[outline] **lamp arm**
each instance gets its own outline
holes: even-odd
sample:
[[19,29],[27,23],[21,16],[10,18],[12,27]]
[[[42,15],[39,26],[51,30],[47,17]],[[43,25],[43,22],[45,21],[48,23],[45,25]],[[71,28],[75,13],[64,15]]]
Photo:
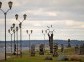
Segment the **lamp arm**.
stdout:
[[20,20],[16,20],[19,21],[20,23]]
[[4,13],[6,12],[4,11],[3,11],[0,7],[0,10]]
[[6,13],[10,10],[9,8],[6,12],[1,9],[0,9],[4,14],[8,14]]
[[24,20],[23,21],[18,20],[21,24]]
[[21,22],[22,23],[24,20]]
[[9,9],[4,13],[6,13],[11,9]]

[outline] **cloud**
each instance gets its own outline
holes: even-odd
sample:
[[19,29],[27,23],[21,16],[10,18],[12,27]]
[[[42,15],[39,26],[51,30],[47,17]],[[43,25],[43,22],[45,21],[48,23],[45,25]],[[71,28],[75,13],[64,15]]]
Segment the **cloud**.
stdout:
[[[32,29],[36,31],[32,34],[34,34],[32,39],[39,39],[37,38],[42,39],[42,35],[41,30],[44,29],[44,30],[48,28],[45,26],[50,26],[51,24],[53,25],[53,29],[55,29],[56,30],[55,35],[56,40],[58,37],[58,39],[62,38],[65,39],[69,38],[76,39],[83,39],[84,35],[83,36],[84,24],[84,0],[44,0],[46,1],[42,0],[11,0],[13,3],[12,10],[8,12],[7,17],[7,29],[9,29],[13,22],[14,23],[17,25],[19,24],[15,19],[15,14],[19,14],[19,20],[23,20],[23,14],[27,14],[27,20],[24,21],[23,26],[23,30],[24,34],[23,35],[23,39],[25,39],[25,34],[26,36],[25,30],[28,29]],[[0,34],[2,35],[5,34],[1,32],[4,32],[4,15],[1,11],[0,13],[0,30],[1,28]],[[8,10],[8,4],[9,0],[0,0],[3,2],[2,9],[4,9],[6,11],[7,8]],[[1,37],[0,39],[5,39]]]
[[[59,20],[55,21],[57,20],[53,21],[52,20],[50,21],[41,21],[37,20],[39,21],[24,21],[22,28],[23,28],[22,31],[24,34],[23,35],[23,39],[27,39],[29,38],[24,36],[28,36],[26,32],[26,30],[31,30],[32,28],[33,32],[32,34],[31,37],[32,35],[31,39],[42,39],[43,37],[41,30],[46,30],[48,25],[49,27],[52,23],[53,27],[53,29],[55,29],[54,35],[54,39],[68,39],[68,38],[74,39],[78,38],[76,39],[84,39],[80,36],[84,36],[83,34],[84,30],[84,27],[82,27],[84,24],[84,23],[81,22],[83,21],[79,22],[81,21],[76,22],[73,20],[63,20],[57,21]],[[7,25],[7,31],[9,29],[14,20],[11,21],[9,18],[8,22],[9,21]],[[3,35],[3,33],[4,35],[4,29],[0,31],[1,35],[5,36]],[[7,33],[7,40],[10,39],[9,37],[11,35]],[[47,35],[46,34],[46,39],[48,39]],[[0,39],[5,39],[1,37],[0,37]],[[77,36],[75,37],[73,38],[73,36]],[[70,22],[71,21],[73,22]]]
[[31,10],[33,9],[29,10],[29,9],[22,12],[21,14],[25,14],[23,13],[30,14],[32,17],[32,15],[35,16],[49,16],[54,17],[52,16],[57,16],[57,12],[47,11],[46,12],[44,8],[37,8],[39,9],[35,9]]
[[[23,13],[26,13],[29,17],[29,19],[34,20],[40,20],[38,21],[43,20],[70,20],[83,21],[84,15],[84,7],[83,9],[84,3],[83,4],[84,1],[82,0],[73,0],[75,1],[71,0],[45,0],[45,2],[42,0],[30,0],[32,1],[28,0],[24,0],[26,1],[20,0],[10,0],[12,1],[13,1],[13,7],[11,11],[8,13],[12,13],[15,14],[11,16],[10,14],[8,18],[10,18],[15,17],[13,16],[17,13],[21,15],[23,15]],[[9,0],[4,0],[6,1],[0,0],[4,3],[3,4],[9,1]],[[7,6],[7,7],[9,6],[5,5],[2,7]],[[4,18],[1,16],[0,16],[0,17]]]

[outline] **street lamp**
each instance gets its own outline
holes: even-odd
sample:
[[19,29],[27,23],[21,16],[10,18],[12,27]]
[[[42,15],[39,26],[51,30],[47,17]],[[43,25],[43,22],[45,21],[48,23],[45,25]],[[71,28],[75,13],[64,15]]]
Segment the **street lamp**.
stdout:
[[20,23],[19,22],[20,34],[20,54],[22,58],[22,23],[25,19],[26,20],[27,15],[25,13],[23,16],[23,21],[19,21],[18,18],[18,14],[15,15],[16,21],[17,19]]
[[[45,46],[45,38],[46,30],[42,30],[42,34],[44,35],[44,48]],[[45,48],[44,49],[45,51]]]
[[16,28],[16,32],[17,44],[17,56],[18,54],[18,25]]
[[44,35],[44,41],[45,39],[46,30],[42,30],[42,34]]
[[45,38],[46,30],[42,30],[42,34],[44,35],[44,46],[45,44]]
[[12,4],[14,4],[10,1],[9,3],[8,1],[9,8],[11,9],[12,8]]
[[46,32],[50,34],[51,34],[55,31],[54,30],[51,24],[50,28],[48,25],[47,28],[48,28]]
[[29,36],[29,52],[30,54],[30,49],[31,45],[30,40],[30,35],[32,34],[33,30],[26,30],[26,31]]
[[47,26],[48,30],[47,28],[46,33],[48,34],[49,40],[50,52],[51,53],[53,53],[53,34],[54,30],[51,28],[53,28],[51,24],[50,28],[49,26]]
[[11,0],[9,3],[8,1],[9,8],[6,12],[1,9],[2,3],[1,1],[0,4],[0,10],[4,13],[5,19],[5,61],[6,59],[6,16],[8,11],[11,10],[13,2],[12,4]]
[[13,36],[12,26],[9,30],[8,28],[8,32],[11,36],[11,55],[12,53],[12,34]]
[[14,23],[12,24],[14,36],[14,54],[13,52],[14,56],[16,54],[15,51],[16,53],[16,48],[15,37],[15,24]]

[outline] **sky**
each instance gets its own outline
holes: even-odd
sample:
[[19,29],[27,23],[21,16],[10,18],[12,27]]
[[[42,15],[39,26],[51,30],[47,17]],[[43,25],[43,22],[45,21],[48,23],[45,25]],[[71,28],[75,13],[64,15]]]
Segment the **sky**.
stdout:
[[[12,8],[7,14],[7,40],[10,40],[10,34],[8,32],[8,28],[9,30],[13,23],[15,23],[17,27],[19,23],[17,20],[16,22],[15,15],[16,14],[20,15],[19,16],[18,20],[19,19],[21,21],[23,21],[23,14],[27,14],[27,19],[23,22],[22,29],[23,40],[28,40],[29,38],[27,32],[26,34],[26,30],[31,30],[32,28],[33,32],[31,35],[31,40],[44,40],[44,35],[43,37],[42,30],[44,30],[44,32],[47,28],[47,26],[51,26],[52,24],[53,28],[51,29],[55,30],[54,33],[54,39],[60,39],[65,40],[69,39],[74,40],[84,40],[84,0],[11,0],[13,2],[13,4]],[[0,40],[4,40],[4,15],[0,10]],[[8,3],[10,0],[4,0],[0,0],[2,3],[2,8],[0,9],[4,9],[2,10],[7,11],[8,8],[9,10]],[[45,39],[48,39],[48,37],[46,33],[45,32],[46,36],[45,34]]]

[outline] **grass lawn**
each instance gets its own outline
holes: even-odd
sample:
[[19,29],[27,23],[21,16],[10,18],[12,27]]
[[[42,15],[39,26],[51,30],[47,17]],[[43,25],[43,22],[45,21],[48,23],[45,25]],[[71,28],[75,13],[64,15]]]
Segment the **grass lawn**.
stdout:
[[[29,51],[24,51],[22,57],[18,56],[12,56],[12,58],[8,58],[7,61],[3,60],[0,60],[0,62],[81,62],[79,61],[57,61],[57,57],[53,57],[53,60],[45,60],[45,57],[48,56],[53,56],[48,52],[50,51],[46,51],[46,54],[44,55],[39,55],[38,51],[37,53],[36,51],[36,55],[33,57],[30,56],[28,52]],[[65,53],[61,53],[64,55],[73,55],[74,53],[74,52],[73,48],[68,48],[70,49],[67,49],[63,52]],[[59,54],[61,54],[60,49],[59,51],[58,49]],[[83,56],[82,59],[84,58]]]

